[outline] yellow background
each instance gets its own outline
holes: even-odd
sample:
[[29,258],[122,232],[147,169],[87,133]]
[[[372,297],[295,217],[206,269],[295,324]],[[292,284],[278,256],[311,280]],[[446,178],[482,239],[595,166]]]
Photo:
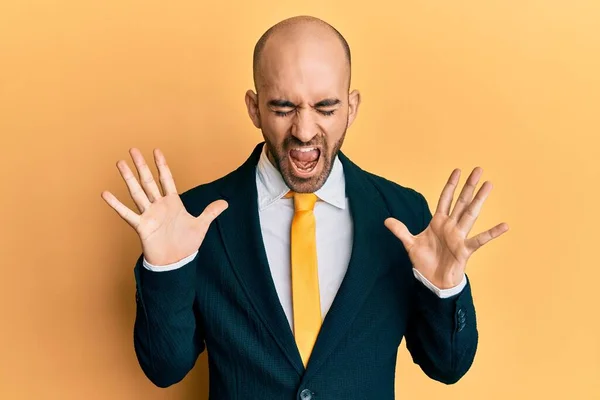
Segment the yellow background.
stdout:
[[205,399],[207,391],[207,353],[202,354],[194,371],[180,384],[166,390],[153,387],[140,370],[133,351],[134,287],[132,268],[141,249],[136,234],[99,197],[106,188],[133,207],[114,164],[136,145],[149,157],[153,147],[161,147],[170,163],[180,192],[223,175],[241,164],[261,137],[248,118],[242,96],[251,85],[251,59],[254,42],[270,25],[292,15],[311,14],[332,23],[347,37],[353,52],[353,86],[364,95],[358,118],[349,132],[343,150],[360,166],[424,193],[433,212],[443,185],[454,167],[464,170],[460,185],[474,166],[481,165],[494,187],[472,234],[507,221],[510,231],[475,254],[468,265],[478,313],[480,345],[472,370],[456,385],[448,387],[430,380],[411,361],[404,345],[400,348],[396,383],[398,399],[600,399],[600,277],[598,255],[600,161],[600,2],[596,0],[400,1],[208,2],[187,0],[171,1],[36,1],[3,0],[0,4],[0,163],[1,262],[0,399]]

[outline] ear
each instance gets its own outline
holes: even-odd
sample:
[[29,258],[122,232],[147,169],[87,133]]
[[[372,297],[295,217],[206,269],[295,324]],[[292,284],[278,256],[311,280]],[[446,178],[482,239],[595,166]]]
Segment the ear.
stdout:
[[245,101],[247,108],[248,113],[252,121],[256,128],[261,129],[260,116],[258,100],[258,95],[251,90],[247,90],[245,97]]
[[360,92],[357,90],[353,90],[349,95],[349,104],[348,123],[348,127],[352,124],[356,117],[358,112],[358,110],[361,100]]

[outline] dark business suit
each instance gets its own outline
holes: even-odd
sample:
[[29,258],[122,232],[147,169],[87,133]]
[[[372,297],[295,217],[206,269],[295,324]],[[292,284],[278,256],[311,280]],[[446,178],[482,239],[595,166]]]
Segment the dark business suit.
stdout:
[[179,382],[193,366],[199,354],[207,348],[209,367],[209,391],[211,399],[333,399],[382,400],[393,399],[397,350],[404,335],[413,359],[428,376],[441,382],[453,383],[466,373],[473,361],[478,339],[474,307],[469,282],[459,295],[442,300],[413,277],[412,266],[403,245],[384,225],[384,220],[391,215],[403,222],[414,235],[420,232],[429,224],[431,214],[423,196],[415,191],[364,171],[340,153],[354,227],[354,236],[351,260],[340,288],[327,314],[305,371],[290,327],[279,301],[270,272],[260,230],[255,175],[262,143],[241,167],[219,180],[192,189],[180,195],[185,207],[195,217],[210,203],[220,198],[228,200],[229,206],[210,227],[194,261],[177,270],[165,272],[153,272],[143,268],[141,255],[135,267],[137,311],[134,332],[134,345],[141,367],[150,380],[160,387]]

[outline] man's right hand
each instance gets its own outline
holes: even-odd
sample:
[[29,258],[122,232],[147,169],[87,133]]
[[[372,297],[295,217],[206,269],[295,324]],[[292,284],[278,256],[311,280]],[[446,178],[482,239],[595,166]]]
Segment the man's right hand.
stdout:
[[147,262],[153,265],[160,266],[174,263],[194,253],[200,247],[211,222],[227,208],[228,204],[223,200],[214,201],[205,208],[200,216],[194,217],[187,212],[176,189],[174,181],[163,154],[159,149],[154,149],[154,157],[159,173],[159,178],[164,194],[162,194],[153,176],[140,151],[134,147],[129,151],[139,174],[141,186],[125,161],[119,159],[117,166],[140,213],[136,213],[124,205],[111,193],[103,190],[101,196],[119,215],[123,219],[136,230],[140,238],[144,256]]

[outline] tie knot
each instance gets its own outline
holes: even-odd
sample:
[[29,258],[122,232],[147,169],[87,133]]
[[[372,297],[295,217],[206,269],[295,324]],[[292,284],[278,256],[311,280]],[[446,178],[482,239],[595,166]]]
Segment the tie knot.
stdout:
[[317,200],[317,196],[313,193],[298,193],[290,191],[285,197],[294,197],[294,206],[296,212],[301,211],[312,211]]

